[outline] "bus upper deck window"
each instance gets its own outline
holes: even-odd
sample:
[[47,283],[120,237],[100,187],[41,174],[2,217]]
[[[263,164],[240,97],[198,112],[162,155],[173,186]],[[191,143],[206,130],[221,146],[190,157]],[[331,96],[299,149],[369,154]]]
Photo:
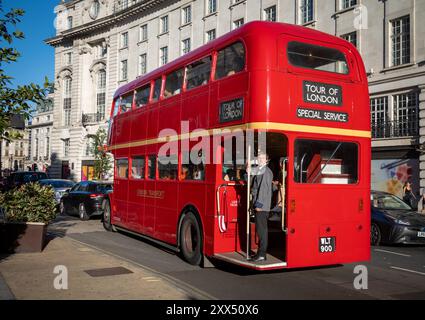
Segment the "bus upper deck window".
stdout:
[[288,59],[291,64],[298,67],[306,68],[342,74],[348,74],[349,72],[348,66],[345,55],[340,51],[336,49],[304,43],[298,42],[288,42]]
[[121,102],[121,112],[124,113],[131,109],[132,108],[133,100],[133,92],[131,93],[126,95],[122,97]]
[[181,90],[183,83],[184,69],[180,69],[178,70],[173,72],[167,75],[166,78],[164,93],[164,98],[179,94]]
[[215,77],[217,79],[221,79],[221,78],[235,74],[244,70],[245,66],[245,49],[241,41],[234,44],[225,48],[225,49],[218,51],[216,72]]
[[154,83],[154,87],[152,99],[153,102],[158,101],[158,100],[160,96],[161,90],[162,78],[157,78]]
[[118,113],[120,104],[120,99],[118,98],[114,101],[113,110],[113,115],[111,116],[115,117]]
[[195,88],[202,85],[207,84],[210,78],[211,70],[211,64],[212,58],[209,56],[195,62],[187,66],[187,71],[186,75],[187,81],[187,89]]
[[149,99],[150,91],[150,85],[146,85],[136,90],[136,108],[139,108],[144,106],[148,103]]

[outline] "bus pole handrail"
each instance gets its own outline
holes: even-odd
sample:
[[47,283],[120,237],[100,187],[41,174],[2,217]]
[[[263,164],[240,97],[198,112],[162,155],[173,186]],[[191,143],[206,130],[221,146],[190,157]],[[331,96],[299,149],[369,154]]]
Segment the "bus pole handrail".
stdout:
[[251,177],[251,146],[249,143],[248,147],[247,172],[247,209],[247,219],[246,224],[247,222],[246,230],[246,234],[247,238],[246,243],[246,257],[247,261],[250,257],[249,258],[250,246],[250,206],[251,180],[250,175]]
[[221,223],[221,217],[223,216],[221,212],[221,206],[220,192],[223,187],[232,186],[236,186],[236,183],[224,183],[226,184],[222,184],[217,187],[216,195],[217,207],[217,215],[219,228],[222,233],[224,233],[226,230],[222,228]]
[[288,161],[288,158],[285,158],[283,163],[282,174],[282,179],[281,194],[282,200],[281,198],[282,204],[282,210],[281,225],[282,231],[286,233],[285,223],[286,209],[286,176],[287,174],[286,169],[286,165]]

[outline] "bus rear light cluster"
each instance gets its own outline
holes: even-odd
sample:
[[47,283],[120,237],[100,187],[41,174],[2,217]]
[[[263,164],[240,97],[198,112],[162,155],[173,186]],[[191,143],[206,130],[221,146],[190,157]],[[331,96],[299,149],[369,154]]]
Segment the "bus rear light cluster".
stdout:
[[359,202],[359,212],[362,212],[364,209],[364,203],[363,199],[360,199]]
[[295,199],[292,199],[290,202],[290,212],[293,213],[295,212],[296,207],[296,203]]

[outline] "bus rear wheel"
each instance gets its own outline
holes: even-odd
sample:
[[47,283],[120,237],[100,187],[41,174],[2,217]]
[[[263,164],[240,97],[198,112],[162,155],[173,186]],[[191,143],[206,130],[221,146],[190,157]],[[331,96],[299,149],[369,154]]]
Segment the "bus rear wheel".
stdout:
[[192,212],[187,212],[183,218],[179,235],[180,237],[180,248],[184,259],[189,263],[193,265],[200,265],[202,258],[202,238],[201,229],[199,225],[198,220]]

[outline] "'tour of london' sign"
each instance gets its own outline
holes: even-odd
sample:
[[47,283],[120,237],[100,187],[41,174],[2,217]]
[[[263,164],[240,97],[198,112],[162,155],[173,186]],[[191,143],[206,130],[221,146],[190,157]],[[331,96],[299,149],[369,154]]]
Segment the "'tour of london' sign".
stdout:
[[336,106],[342,106],[342,90],[341,86],[321,83],[308,81],[303,81],[303,96],[304,102],[309,103],[329,105]]
[[220,104],[219,115],[219,119],[220,123],[228,122],[237,120],[241,120],[243,119],[244,111],[244,102],[243,98],[239,98],[229,101],[223,102]]

